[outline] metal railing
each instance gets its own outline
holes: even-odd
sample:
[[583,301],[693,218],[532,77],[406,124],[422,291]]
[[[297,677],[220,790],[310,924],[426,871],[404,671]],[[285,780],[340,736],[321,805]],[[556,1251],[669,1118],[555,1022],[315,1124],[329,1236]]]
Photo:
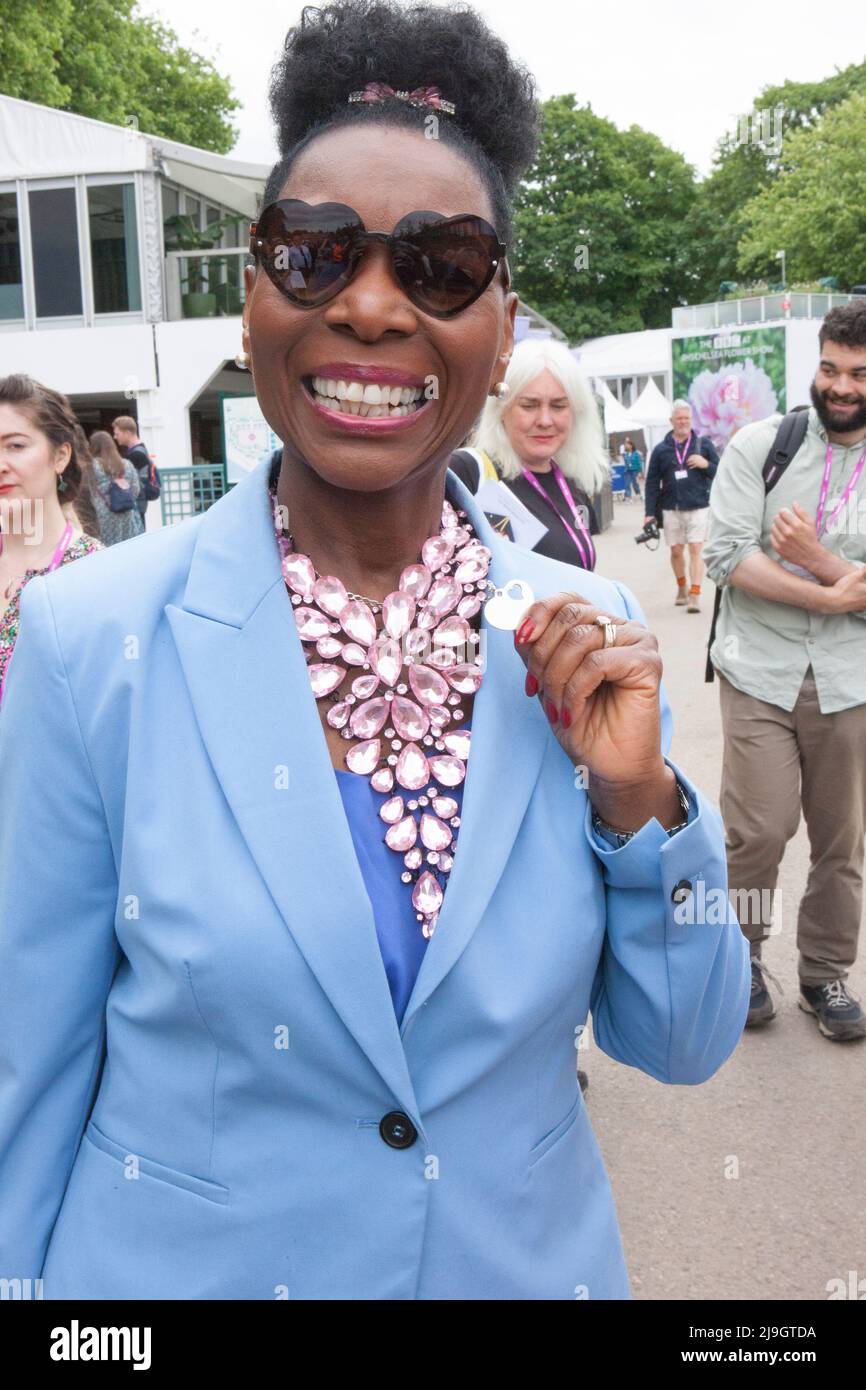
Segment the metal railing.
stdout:
[[773,320],[823,318],[831,308],[847,303],[853,296],[846,293],[790,291],[674,308],[672,312],[672,328],[712,329],[722,327],[753,324]]
[[247,247],[195,251],[170,251],[165,256],[166,306],[168,320],[222,316],[239,316],[242,312],[245,296],[243,269],[250,260]]
[[161,492],[160,497],[163,525],[170,525],[206,510],[228,491],[225,464],[215,463],[180,468],[160,469]]

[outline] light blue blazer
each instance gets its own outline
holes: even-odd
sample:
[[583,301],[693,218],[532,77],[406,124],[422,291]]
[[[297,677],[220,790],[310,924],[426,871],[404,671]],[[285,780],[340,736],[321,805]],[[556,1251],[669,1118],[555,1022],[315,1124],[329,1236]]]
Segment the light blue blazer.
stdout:
[[[595,1043],[613,1058],[668,1084],[697,1084],[712,1076],[738,1043],[749,1000],[748,948],[736,924],[678,924],[671,893],[682,880],[726,887],[723,833],[717,810],[679,773],[693,800],[693,822],[671,839],[653,819],[622,849],[603,848],[591,830],[589,799],[537,702],[524,694],[524,668],[509,633],[488,629],[486,677],[477,698],[459,844],[442,912],[401,1024],[395,1017],[370,907],[309,682],[274,543],[265,463],[202,516],[82,560],[27,585],[0,725],[0,1277],[41,1278],[46,1299],[618,1299],[630,1296],[611,1190],[576,1077],[576,1046],[591,1010]],[[452,474],[448,483],[491,552],[494,583],[524,576],[539,596],[574,590],[613,613],[642,618],[634,598],[618,584],[517,548],[494,533],[470,494]],[[379,1124],[393,1110],[407,1115],[419,1134],[410,1148],[390,1147]]]

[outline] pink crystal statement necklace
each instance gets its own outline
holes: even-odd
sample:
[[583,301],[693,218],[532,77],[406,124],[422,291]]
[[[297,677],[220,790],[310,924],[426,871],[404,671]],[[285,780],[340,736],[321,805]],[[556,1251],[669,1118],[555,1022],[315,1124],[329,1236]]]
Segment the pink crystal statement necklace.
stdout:
[[[402,882],[412,885],[411,899],[425,939],[433,935],[456,848],[456,833],[460,823],[458,802],[450,793],[465,781],[471,730],[459,726],[465,715],[460,698],[476,694],[483,679],[471,619],[481,610],[492,552],[477,539],[466,514],[444,500],[439,533],[423,542],[420,561],[403,568],[397,588],[381,602],[350,593],[339,578],[317,574],[309,557],[296,551],[291,535],[284,530],[274,488],[270,497],[282,567],[315,699],[332,701],[325,718],[347,743],[345,762],[350,772],[368,777],[372,788],[385,797],[378,814],[387,827],[384,842],[403,858]],[[352,669],[357,671],[346,694],[339,689]],[[383,626],[377,629],[376,613],[380,612]]]

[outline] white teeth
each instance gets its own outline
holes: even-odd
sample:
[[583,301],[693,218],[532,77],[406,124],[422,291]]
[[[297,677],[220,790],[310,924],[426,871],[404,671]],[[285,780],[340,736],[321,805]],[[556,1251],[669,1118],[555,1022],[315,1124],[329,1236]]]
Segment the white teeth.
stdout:
[[370,418],[397,418],[415,413],[422,403],[423,388],[330,379],[314,376],[311,380],[313,391],[321,406],[345,414],[360,415]]
[[405,386],[330,379],[315,375],[312,379],[313,390],[320,396],[333,398],[353,400],[372,405],[406,405],[421,398],[422,388]]

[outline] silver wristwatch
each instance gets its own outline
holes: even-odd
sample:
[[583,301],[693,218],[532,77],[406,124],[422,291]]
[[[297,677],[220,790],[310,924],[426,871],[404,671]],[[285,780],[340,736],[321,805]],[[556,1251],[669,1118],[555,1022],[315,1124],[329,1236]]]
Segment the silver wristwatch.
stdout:
[[[592,824],[594,831],[602,830],[610,837],[616,841],[617,848],[623,847],[638,831],[619,831],[603,822],[594,809],[592,816]],[[689,795],[677,779],[676,785],[678,796],[683,814],[683,820],[666,831],[669,837],[685,827],[688,823],[690,811]]]

